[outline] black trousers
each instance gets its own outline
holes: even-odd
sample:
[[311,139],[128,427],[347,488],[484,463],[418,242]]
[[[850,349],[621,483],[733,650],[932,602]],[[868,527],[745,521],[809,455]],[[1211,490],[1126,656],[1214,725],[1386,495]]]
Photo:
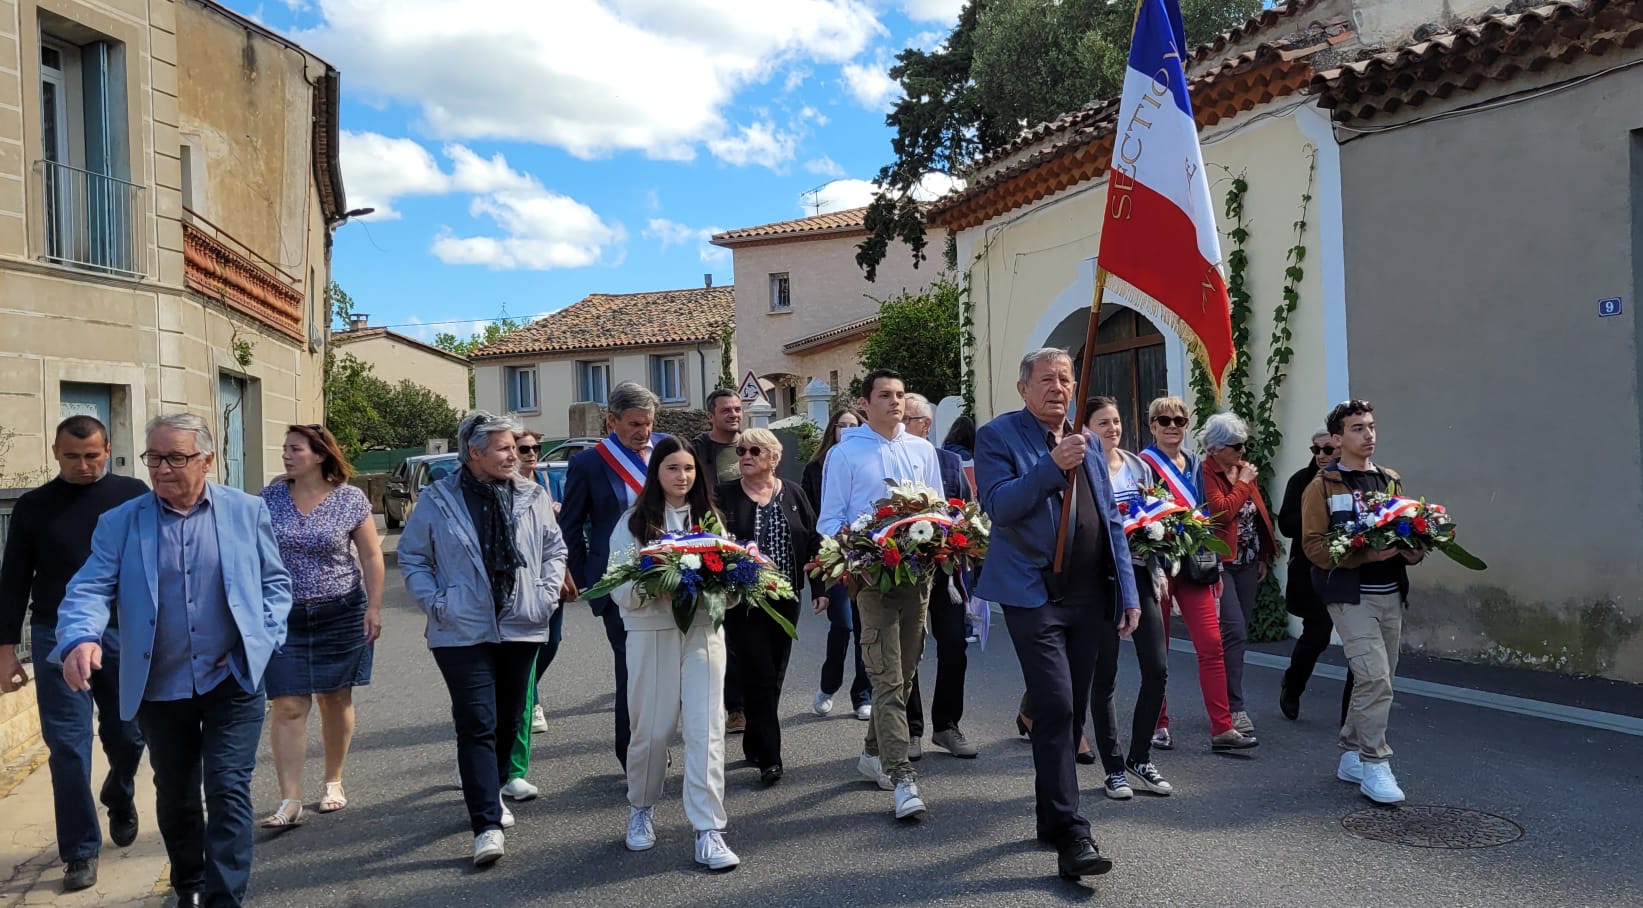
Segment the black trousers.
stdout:
[[529,719],[522,715],[528,686],[533,682],[532,667],[541,645],[533,642],[503,642],[431,649],[450,693],[452,718],[458,741],[458,760],[465,802],[474,835],[501,827],[500,787],[509,772],[512,744],[518,735],[520,723]]
[[[779,701],[789,661],[793,641],[783,629],[762,610],[754,607],[736,607],[727,611],[725,621],[727,649],[738,654],[741,672],[743,704],[747,725],[742,738],[743,756],[760,769],[782,763],[781,731],[779,721]],[[783,617],[796,625],[801,607],[795,599],[776,605]]]
[[263,690],[249,693],[231,676],[212,690],[183,700],[142,702],[136,717],[148,745],[156,792],[156,818],[170,861],[170,885],[179,893],[200,893],[206,906],[239,906],[244,899],[252,868],[254,822],[250,788],[265,711]]
[[[953,599],[945,576],[938,574],[933,586],[928,612],[928,626],[936,644],[936,675],[931,707],[931,718],[934,731],[938,732],[957,727],[963,717],[965,680],[967,671],[967,649],[964,604]],[[910,739],[923,738],[925,725],[919,678],[915,673],[909,696],[907,710]]]
[[[1297,697],[1305,692],[1319,658],[1329,645],[1333,629],[1333,622],[1324,604],[1312,585],[1309,565],[1291,562],[1286,591],[1286,609],[1303,620],[1303,629],[1292,650],[1291,664],[1283,675],[1282,685],[1285,690],[1293,691]],[[1345,724],[1354,682],[1349,667],[1341,699],[1341,724]]]
[[1088,705],[1104,608],[1097,604],[1050,603],[1037,608],[1005,606],[1002,610],[1034,710],[1034,722],[1030,732],[1034,763],[1037,836],[1058,845],[1089,834],[1089,822],[1079,811],[1079,787],[1075,757],[1079,721]]
[[743,672],[740,653],[732,636],[727,629],[726,640],[726,664],[724,682],[724,703],[727,714],[739,712],[746,714],[746,706],[743,690]]
[[[1139,624],[1132,636],[1140,670],[1140,683],[1131,729],[1129,759],[1138,763],[1150,762],[1151,738],[1163,706],[1167,679],[1168,641],[1150,577],[1145,568],[1136,567],[1134,573],[1141,606]],[[1108,618],[1097,631],[1098,651],[1090,704],[1096,739],[1095,748],[1108,775],[1124,772],[1125,764],[1117,733],[1118,724],[1115,705],[1115,693],[1121,646],[1115,615],[1109,613]]]
[[613,713],[614,725],[614,752],[625,772],[631,733],[627,692],[628,688],[628,671],[626,655],[626,630],[618,606],[606,599],[606,605],[601,615],[607,638],[613,654],[615,681],[615,696]]

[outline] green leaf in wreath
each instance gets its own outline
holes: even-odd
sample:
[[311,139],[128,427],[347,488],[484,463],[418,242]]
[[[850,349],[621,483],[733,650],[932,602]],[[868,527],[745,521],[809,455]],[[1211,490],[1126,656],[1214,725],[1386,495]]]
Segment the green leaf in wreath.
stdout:
[[1207,550],[1224,557],[1230,557],[1232,554],[1232,549],[1222,540],[1217,537],[1209,536],[1204,539],[1203,546]]
[[1474,571],[1483,571],[1487,569],[1485,562],[1454,541],[1438,543],[1437,549],[1459,565]]

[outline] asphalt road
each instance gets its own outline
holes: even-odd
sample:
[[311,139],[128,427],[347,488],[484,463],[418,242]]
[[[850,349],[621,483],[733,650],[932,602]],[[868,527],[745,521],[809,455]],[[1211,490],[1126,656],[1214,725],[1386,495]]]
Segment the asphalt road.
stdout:
[[[1509,818],[1525,830],[1517,842],[1486,849],[1442,850],[1368,842],[1344,831],[1342,817],[1369,807],[1354,788],[1333,779],[1338,682],[1316,681],[1297,724],[1283,720],[1275,707],[1278,672],[1250,666],[1245,683],[1263,745],[1248,758],[1211,755],[1190,655],[1171,654],[1176,750],[1156,758],[1178,793],[1113,803],[1102,797],[1099,766],[1082,767],[1087,809],[1100,844],[1118,863],[1112,874],[1075,884],[1054,877],[1055,854],[1033,841],[1030,749],[1014,735],[1012,718],[1022,682],[1001,621],[985,653],[972,646],[965,731],[983,749],[979,760],[959,761],[931,748],[917,766],[930,812],[921,824],[900,824],[891,816],[892,796],[861,779],[853,769],[864,728],[841,703],[832,716],[818,719],[809,708],[822,653],[825,619],[805,617],[783,700],[786,780],[766,791],[729,739],[728,840],[744,861],[736,871],[714,875],[693,864],[691,834],[678,799],[679,751],[657,819],[658,845],[644,854],[625,852],[626,793],[610,746],[611,658],[601,630],[584,605],[570,606],[563,649],[541,687],[552,730],[537,737],[532,779],[544,797],[518,806],[503,861],[486,871],[471,869],[471,834],[453,778],[454,742],[447,694],[421,636],[422,618],[391,571],[383,640],[377,646],[374,684],[357,692],[358,730],[346,777],[351,806],[280,833],[259,830],[251,896],[256,905],[692,905],[819,906],[1099,904],[1105,906],[1606,906],[1643,904],[1643,774],[1639,739],[1412,696],[1396,704],[1392,728],[1396,768],[1412,804],[1465,807]],[[265,736],[253,791],[260,815],[279,800]],[[311,811],[321,794],[317,711],[304,793]],[[1134,690],[1135,663],[1126,656],[1120,688]]]

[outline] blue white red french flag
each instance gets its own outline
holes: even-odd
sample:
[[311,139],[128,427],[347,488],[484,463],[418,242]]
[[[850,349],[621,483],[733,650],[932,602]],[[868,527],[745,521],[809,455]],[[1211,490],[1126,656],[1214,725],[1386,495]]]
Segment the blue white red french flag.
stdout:
[[1218,391],[1234,355],[1227,288],[1218,266],[1222,259],[1212,203],[1183,65],[1186,47],[1178,0],[1140,0],[1116,127],[1107,202],[1100,237],[1098,265],[1108,273],[1106,289],[1140,311],[1172,328],[1209,372]]

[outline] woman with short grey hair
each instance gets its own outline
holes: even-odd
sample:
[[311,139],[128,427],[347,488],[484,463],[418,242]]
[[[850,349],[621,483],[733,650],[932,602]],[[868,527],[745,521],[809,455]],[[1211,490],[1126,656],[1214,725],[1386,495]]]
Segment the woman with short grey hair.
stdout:
[[565,574],[566,546],[547,495],[538,484],[517,475],[516,422],[478,410],[463,419],[458,431],[460,469],[427,486],[406,524],[397,553],[406,588],[428,616],[426,638],[450,692],[464,796],[474,837],[474,864],[490,865],[505,853],[502,829],[513,826],[513,816],[500,802],[501,780],[508,775],[511,743],[518,733],[536,654],[549,636],[550,620],[560,605],[560,590]]
[[1250,435],[1247,424],[1234,414],[1220,413],[1208,419],[1200,436],[1205,453],[1200,473],[1208,511],[1213,520],[1217,537],[1231,549],[1231,554],[1222,557],[1223,579],[1218,608],[1230,709],[1235,729],[1248,736],[1256,733],[1245,706],[1242,683],[1249,624],[1253,617],[1259,584],[1264,579],[1276,549],[1270,517],[1258,486],[1258,470],[1244,458]]

